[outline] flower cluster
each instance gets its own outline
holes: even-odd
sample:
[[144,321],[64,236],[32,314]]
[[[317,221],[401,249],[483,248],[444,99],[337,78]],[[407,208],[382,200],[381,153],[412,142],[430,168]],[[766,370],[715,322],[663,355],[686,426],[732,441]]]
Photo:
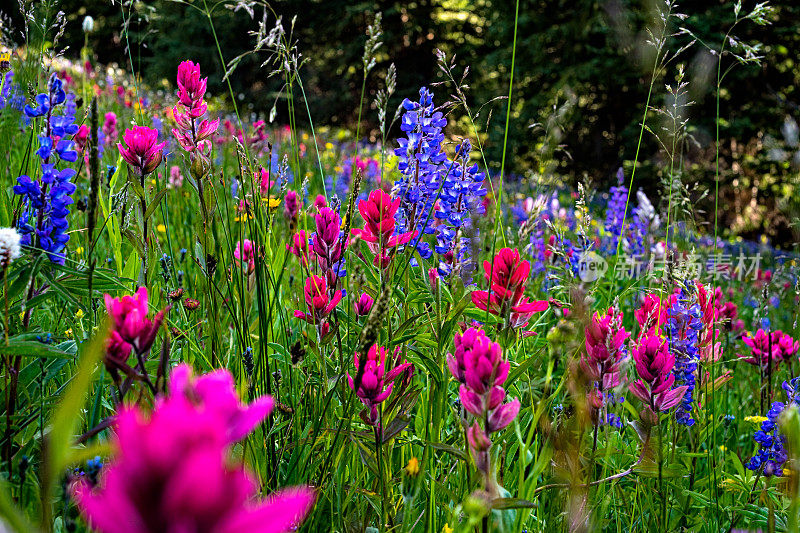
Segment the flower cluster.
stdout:
[[446,170],[442,167],[447,158],[442,149],[444,134],[442,130],[447,122],[442,113],[436,110],[433,103],[433,94],[424,87],[419,90],[420,98],[417,103],[405,98],[402,105],[405,110],[401,122],[401,130],[406,134],[405,138],[398,139],[399,147],[394,151],[398,158],[398,166],[401,176],[394,184],[394,195],[402,201],[396,215],[399,234],[414,231],[420,236],[415,244],[420,256],[426,259],[431,257],[432,251],[429,244],[421,240],[422,235],[429,235],[435,232],[433,212],[442,183],[442,177]]
[[147,318],[149,312],[148,303],[148,292],[146,287],[140,287],[134,295],[126,295],[120,298],[115,298],[107,294],[104,296],[108,314],[112,321],[112,329],[106,344],[106,351],[105,364],[115,378],[120,370],[132,377],[136,376],[135,372],[128,366],[127,362],[132,350],[139,356],[145,355],[150,349],[169,308],[163,309],[156,314],[152,321]]
[[255,247],[252,241],[245,239],[242,241],[237,242],[234,252],[234,257],[240,264],[242,268],[244,268],[247,273],[252,273],[255,269]]
[[158,143],[158,131],[146,126],[134,126],[133,128],[127,129],[123,135],[123,139],[124,145],[118,142],[118,148],[121,156],[134,170],[137,176],[141,178],[151,173],[158,167],[162,160],[163,156],[163,150],[166,145],[166,141]]
[[317,326],[321,337],[325,337],[330,330],[330,324],[328,318],[342,298],[343,294],[341,290],[335,290],[332,295],[329,295],[328,287],[325,279],[316,275],[312,275],[307,278],[304,290],[305,301],[308,311],[304,312],[299,310],[294,311],[294,316]]
[[679,293],[670,296],[671,303],[666,312],[666,321],[664,325],[670,348],[675,360],[674,374],[677,384],[687,386],[680,406],[676,411],[676,419],[678,423],[689,426],[693,425],[695,421],[691,416],[693,393],[696,383],[696,375],[697,365],[700,357],[699,348],[699,332],[704,328],[701,320],[702,312],[700,306],[697,302],[696,286],[692,283],[681,289]]
[[653,423],[657,421],[656,413],[666,411],[680,403],[688,389],[686,385],[674,387],[675,377],[673,370],[675,363],[675,358],[670,352],[666,341],[653,331],[641,336],[633,348],[633,358],[635,362],[635,368],[639,379],[630,385],[631,393],[645,403],[645,407],[642,418]]
[[789,335],[779,330],[769,332],[759,328],[754,335],[749,333],[742,337],[742,342],[750,348],[750,356],[748,357],[742,355],[738,356],[747,363],[765,368],[772,362],[777,364],[783,361],[789,361],[797,354],[800,344]]
[[548,301],[530,301],[524,295],[525,287],[530,271],[530,262],[521,259],[518,249],[503,248],[497,254],[492,263],[484,261],[485,280],[490,284],[490,291],[472,291],[471,298],[474,304],[479,308],[504,319],[509,327],[516,329],[526,327],[534,313],[543,311],[548,308]]
[[346,274],[343,256],[349,242],[341,232],[342,221],[338,212],[328,207],[322,207],[315,217],[316,232],[310,236],[310,248],[314,252],[317,263],[331,290],[335,290],[338,279]]
[[612,254],[616,253],[619,239],[623,232],[623,226],[626,214],[626,208],[628,197],[628,190],[623,184],[624,174],[621,167],[617,173],[617,186],[611,186],[610,193],[606,211],[605,230],[613,237],[610,241],[606,242],[604,248],[607,253]]
[[87,480],[80,480],[71,487],[78,506],[93,529],[105,533],[137,531],[248,531],[270,533],[290,531],[311,509],[314,499],[313,491],[302,487],[281,491],[264,501],[255,500],[259,487],[255,478],[240,464],[229,462],[230,447],[252,431],[272,410],[273,400],[265,395],[248,406],[240,404],[231,374],[224,369],[193,379],[190,366],[183,364],[173,370],[169,383],[169,396],[157,398],[153,411],[148,416],[138,407],[125,407],[116,415],[113,442],[116,454],[109,464],[103,467],[97,487],[93,488]]
[[[67,138],[78,133],[78,126],[74,124],[74,109],[71,113],[64,105],[67,100],[62,81],[55,73],[49,78],[48,92],[35,96],[36,107],[25,105],[24,114],[30,118],[44,117],[44,131],[38,136],[39,148],[36,152],[41,161],[39,180],[25,175],[19,176],[13,189],[16,194],[22,196],[23,210],[17,223],[22,245],[37,247],[44,251],[52,262],[62,265],[65,261],[64,248],[69,240],[67,216],[70,212],[69,207],[73,202],[72,195],[77,187],[70,181],[76,174],[75,170],[69,168],[57,169],[58,161],[73,163],[77,160],[77,153],[73,148],[73,141]],[[62,108],[62,114],[57,113],[58,108]]]
[[377,427],[380,422],[378,410],[379,405],[387,399],[392,393],[395,379],[404,376],[403,382],[409,382],[414,367],[409,363],[399,361],[399,348],[395,353],[395,364],[392,369],[387,372],[385,368],[386,362],[386,348],[373,346],[369,350],[361,366],[358,352],[354,356],[354,365],[357,371],[356,378],[361,375],[360,383],[356,383],[353,376],[347,375],[349,385],[367,409],[360,414],[365,423]]
[[366,242],[371,252],[375,255],[372,263],[384,269],[389,266],[398,248],[406,244],[419,234],[416,230],[398,234],[395,230],[395,216],[401,203],[400,199],[393,199],[390,195],[377,188],[370,193],[368,199],[359,201],[358,208],[364,222],[364,229],[354,228],[351,233]]
[[481,201],[487,192],[483,185],[485,174],[479,171],[477,163],[470,165],[471,143],[465,139],[457,148],[451,172],[445,173],[437,209],[435,217],[442,222],[438,227],[436,251],[440,256],[439,273],[443,276],[448,276],[456,267],[465,277],[465,282],[471,282],[470,274],[473,269],[469,260],[470,240],[477,237],[478,231],[470,218],[475,215],[481,215],[486,211]]
[[491,341],[481,329],[470,328],[462,333],[456,333],[454,340],[455,351],[447,356],[447,365],[452,375],[460,384],[459,397],[465,410],[476,418],[467,431],[468,442],[478,469],[489,478],[491,474],[489,463],[489,449],[491,445],[490,435],[507,427],[516,417],[520,409],[520,402],[517,398],[506,404],[506,392],[503,386],[508,376],[510,365],[503,357],[500,345]]
[[622,325],[623,314],[617,309],[612,306],[603,316],[596,312],[590,324],[585,330],[586,339],[585,341],[586,353],[581,359],[580,364],[583,371],[590,380],[596,383],[596,392],[600,395],[600,399],[604,401],[603,393],[612,389],[620,384],[621,378],[621,367],[626,358],[626,350],[624,344],[629,335]]
[[207,85],[207,78],[201,78],[200,65],[188,60],[179,64],[177,76],[178,92],[178,103],[173,109],[173,116],[177,126],[171,131],[181,147],[192,155],[192,161],[195,161],[195,155],[202,161],[207,161],[210,155],[211,145],[210,139],[217,131],[219,124],[219,119],[211,120],[201,119],[208,109],[204,101]]
[[[764,476],[783,476],[783,466],[788,459],[788,455],[785,449],[786,437],[779,433],[778,418],[787,406],[782,402],[773,402],[767,414],[766,419],[762,419],[760,429],[754,433],[754,439],[759,445],[759,451],[744,465],[749,469],[755,471],[760,470]],[[788,404],[800,404],[800,400],[798,386],[800,382],[800,378],[795,378],[788,382],[784,381],[782,386],[788,397]]]

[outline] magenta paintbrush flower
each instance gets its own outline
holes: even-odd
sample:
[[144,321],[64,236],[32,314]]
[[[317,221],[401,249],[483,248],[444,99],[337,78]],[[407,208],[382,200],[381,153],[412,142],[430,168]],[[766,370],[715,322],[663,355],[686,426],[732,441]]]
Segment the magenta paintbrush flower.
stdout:
[[769,364],[770,358],[774,361],[779,360],[780,354],[780,349],[778,344],[772,341],[777,339],[771,336],[764,329],[758,329],[755,335],[747,334],[741,340],[750,348],[751,352],[750,356],[746,357],[741,355],[739,357],[749,364],[765,367]]
[[247,272],[251,272],[255,270],[255,247],[251,240],[245,239],[238,242],[234,251],[234,256],[246,270]]
[[293,228],[299,215],[300,207],[300,200],[296,191],[291,190],[287,190],[284,200],[284,217],[289,220]]
[[363,293],[360,297],[354,304],[354,309],[357,316],[366,316],[370,311],[375,300],[367,293]]
[[304,290],[305,301],[308,312],[298,310],[294,312],[295,317],[302,319],[309,323],[316,325],[320,328],[320,335],[323,336],[329,331],[329,325],[326,319],[335,308],[342,298],[342,290],[335,291],[332,296],[328,296],[328,288],[325,279],[315,275],[313,275],[307,278]]
[[643,336],[633,349],[636,372],[640,379],[630,385],[631,392],[647,405],[645,413],[652,422],[656,412],[666,411],[678,404],[682,399],[687,389],[687,386],[672,388],[675,381],[675,377],[672,371],[675,364],[675,357],[669,352],[667,341],[656,334]]
[[93,489],[83,480],[71,487],[78,507],[92,528],[103,533],[136,533],[150,531],[234,532],[280,533],[292,530],[311,509],[315,496],[309,488],[295,488],[282,491],[262,501],[256,499],[260,487],[255,479],[241,464],[231,463],[229,456],[231,444],[242,438],[266,417],[273,405],[270,397],[262,397],[249,406],[240,404],[230,372],[221,370],[193,380],[189,366],[181,365],[173,371],[169,386],[169,396],[158,398],[149,417],[137,407],[126,407],[117,415],[112,443],[115,451],[112,461],[103,470],[97,487]]
[[308,267],[309,263],[309,247],[308,240],[305,230],[301,230],[293,235],[291,243],[286,245],[287,250],[299,259],[304,267]]
[[124,160],[133,168],[139,176],[144,176],[152,172],[157,168],[161,161],[163,156],[162,152],[167,142],[158,143],[158,131],[154,129],[144,126],[135,126],[131,129],[126,130],[123,136],[124,145],[120,143],[117,144],[120,153]]
[[634,315],[641,328],[640,337],[651,332],[652,328],[657,328],[665,322],[667,306],[662,306],[661,300],[657,294],[650,294],[646,295],[640,308],[634,311]]
[[510,365],[503,357],[500,345],[491,341],[481,329],[469,328],[462,334],[456,334],[454,340],[455,354],[448,355],[447,363],[452,375],[462,384],[459,390],[459,396],[465,409],[479,420],[488,420],[486,431],[490,433],[503,429],[515,418],[520,408],[520,402],[516,399],[509,403],[503,405],[506,395],[503,385],[508,376]]
[[772,332],[773,345],[777,345],[777,356],[779,360],[788,361],[798,353],[798,349],[800,349],[800,343],[787,334],[779,330]]
[[474,291],[471,295],[472,301],[478,308],[507,319],[508,325],[513,328],[524,328],[535,313],[546,310],[549,305],[547,301],[529,301],[524,295],[525,287],[530,271],[530,262],[520,259],[519,251],[515,249],[503,248],[497,254],[492,263],[484,261],[485,278],[490,284],[490,291]]
[[590,380],[598,383],[601,392],[615,387],[620,381],[621,365],[625,358],[624,342],[630,336],[622,325],[622,313],[612,306],[603,316],[596,312],[590,324],[585,330],[586,340],[585,339],[586,353],[581,359],[580,364],[582,369]]
[[333,285],[338,275],[337,270],[343,254],[347,246],[347,240],[341,238],[341,219],[338,213],[329,207],[322,207],[315,217],[316,232],[311,236],[311,250],[315,253],[318,263],[325,274],[329,284]]
[[357,206],[365,224],[363,229],[354,228],[351,233],[366,242],[369,248],[375,255],[373,263],[382,268],[388,267],[396,249],[400,246],[405,245],[418,235],[417,231],[406,232],[395,236],[395,215],[400,206],[400,199],[393,199],[390,195],[379,189],[371,191],[367,200],[361,200]]
[[124,340],[117,331],[111,331],[106,342],[106,351],[104,361],[105,366],[115,379],[120,371],[130,375],[132,369],[127,363],[132,352],[132,345]]
[[374,426],[379,423],[377,407],[391,395],[394,385],[393,381],[412,367],[410,363],[399,364],[387,372],[385,368],[386,358],[386,348],[373,346],[369,350],[363,364],[363,369],[360,369],[359,353],[354,355],[354,363],[357,373],[361,373],[362,377],[357,387],[353,378],[349,373],[347,374],[349,386],[354,391],[366,408],[366,413],[362,413],[362,419],[367,423]]
[[178,104],[173,109],[173,116],[177,127],[172,129],[172,133],[182,148],[191,154],[194,162],[194,156],[198,155],[203,162],[207,162],[211,149],[211,139],[218,130],[219,119],[211,120],[198,120],[207,112],[207,106],[204,101],[204,97],[207,86],[207,78],[201,78],[200,65],[188,60],[179,64],[177,76],[178,90]]
[[118,333],[120,338],[131,345],[140,354],[147,352],[155,339],[156,335],[165,315],[169,311],[168,307],[158,312],[152,321],[147,318],[148,312],[148,293],[146,287],[140,287],[133,296],[127,295],[120,298],[114,298],[107,294],[104,297],[108,313],[112,320],[114,332]]
[[179,64],[177,75],[178,91],[179,102],[187,108],[193,118],[197,118],[205,113],[207,107],[203,102],[207,87],[207,78],[201,78],[200,65],[195,63],[190,60],[186,60]]

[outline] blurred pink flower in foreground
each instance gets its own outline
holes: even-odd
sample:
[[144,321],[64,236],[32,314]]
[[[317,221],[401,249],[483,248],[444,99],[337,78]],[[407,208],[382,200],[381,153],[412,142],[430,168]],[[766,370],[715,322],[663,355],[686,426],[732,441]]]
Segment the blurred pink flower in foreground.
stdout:
[[271,411],[274,401],[268,396],[261,397],[248,406],[240,403],[231,374],[226,370],[219,370],[193,379],[189,365],[181,364],[173,370],[169,384],[169,396],[157,398],[152,412],[149,416],[137,407],[125,407],[118,413],[113,441],[115,456],[103,471],[95,490],[85,481],[79,481],[71,488],[78,506],[92,528],[103,533],[133,533],[149,531],[194,532],[237,532],[276,533],[290,531],[308,514],[314,502],[313,491],[305,487],[286,489],[260,501],[256,499],[259,489],[257,481],[241,464],[230,462],[230,446],[250,433]]

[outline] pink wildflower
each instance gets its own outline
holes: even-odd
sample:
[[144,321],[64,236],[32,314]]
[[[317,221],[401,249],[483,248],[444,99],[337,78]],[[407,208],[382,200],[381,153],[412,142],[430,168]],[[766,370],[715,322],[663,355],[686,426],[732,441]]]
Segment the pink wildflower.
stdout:
[[113,112],[107,112],[104,117],[104,121],[102,126],[102,130],[105,136],[105,144],[110,146],[116,142],[118,137],[117,126],[118,122],[116,114]]
[[366,316],[370,311],[374,303],[374,299],[367,293],[363,293],[358,300],[354,303],[355,312],[357,316]]
[[320,329],[321,336],[325,335],[329,329],[329,325],[325,320],[335,308],[342,298],[342,294],[341,290],[335,291],[333,295],[329,298],[327,285],[325,279],[315,275],[313,275],[307,278],[304,291],[305,301],[308,312],[298,310],[294,312],[295,317],[302,319],[309,323],[317,325]]
[[596,312],[589,326],[585,330],[586,355],[582,357],[580,363],[581,367],[591,381],[598,382],[600,392],[611,389],[619,384],[622,363],[625,359],[624,341],[631,335],[622,326],[622,313],[612,306],[603,316]]
[[396,248],[406,244],[418,235],[418,231],[413,231],[395,235],[395,215],[400,205],[400,199],[394,199],[388,194],[379,189],[371,191],[367,200],[361,200],[357,206],[364,221],[364,229],[354,229],[350,232],[366,242],[369,248],[375,255],[373,263],[382,268],[388,268]]
[[780,348],[777,343],[773,342],[768,333],[760,328],[755,335],[747,334],[741,340],[750,348],[751,352],[750,358],[740,355],[739,357],[749,364],[766,368],[770,360],[777,361],[780,356]]
[[169,178],[168,187],[172,189],[177,189],[181,187],[183,182],[183,176],[180,169],[177,165],[173,165],[170,169],[170,174]]
[[300,208],[300,204],[297,192],[291,190],[287,190],[284,200],[284,215],[287,220],[294,224],[296,222],[299,215]]
[[255,248],[251,240],[246,239],[243,241],[238,241],[234,253],[234,257],[239,261],[242,266],[247,265],[247,272],[253,272],[255,269]]
[[465,409],[477,418],[488,420],[486,430],[489,434],[503,429],[515,418],[520,408],[520,401],[515,399],[511,403],[503,404],[506,394],[502,386],[507,378],[510,367],[509,363],[503,359],[500,345],[491,341],[481,329],[468,328],[463,334],[457,333],[454,338],[455,354],[449,355],[447,361],[449,369],[455,378],[462,383],[458,394]]
[[515,249],[504,248],[499,251],[492,262],[484,261],[485,278],[490,284],[490,291],[474,291],[471,295],[472,301],[478,308],[507,319],[508,325],[513,328],[521,328],[527,325],[533,314],[546,310],[549,305],[547,301],[530,301],[524,296],[525,286],[530,270],[530,262],[520,259],[519,251]]
[[272,398],[262,397],[246,407],[239,402],[230,373],[223,369],[193,380],[188,365],[180,365],[173,371],[169,384],[169,396],[157,398],[153,411],[148,417],[139,407],[124,407],[116,417],[113,439],[114,459],[103,469],[97,489],[82,480],[70,488],[80,510],[94,530],[104,533],[128,533],[142,531],[199,531],[277,533],[292,530],[311,509],[315,496],[309,488],[301,487],[281,491],[264,500],[256,499],[259,489],[256,479],[240,464],[229,461],[231,445],[245,436],[266,417],[273,405]]
[[169,307],[158,312],[152,322],[147,318],[148,312],[148,293],[146,287],[140,287],[134,296],[127,295],[120,298],[114,298],[107,294],[104,296],[106,306],[113,323],[113,331],[119,334],[120,338],[131,345],[138,354],[146,353],[154,341],[159,328]]
[[178,68],[177,80],[178,86],[178,103],[173,109],[173,115],[177,127],[171,131],[182,148],[193,155],[197,155],[204,161],[208,160],[211,148],[210,140],[217,131],[219,124],[219,119],[209,121],[205,119],[197,121],[207,112],[207,106],[203,100],[207,85],[207,78],[200,78],[200,66],[190,61],[183,61]]
[[123,142],[127,147],[122,144],[118,144],[118,148],[124,160],[135,169],[136,173],[141,177],[154,171],[158,166],[162,159],[162,152],[167,142],[158,143],[158,131],[144,126],[134,126],[132,129],[126,130],[123,136]]
[[379,423],[377,407],[391,395],[395,379],[399,377],[411,367],[410,363],[403,363],[386,372],[385,368],[386,354],[385,348],[373,345],[369,350],[361,368],[358,354],[354,354],[354,363],[356,370],[362,377],[358,387],[355,386],[354,378],[347,374],[349,385],[366,407],[366,413],[362,413],[362,420],[371,425],[375,426]]
[[647,405],[645,413],[652,422],[656,412],[666,411],[678,404],[682,399],[687,389],[686,385],[672,388],[675,381],[675,377],[672,371],[676,360],[669,350],[666,341],[657,335],[653,334],[642,337],[633,349],[633,357],[638,380],[630,385],[631,392]]

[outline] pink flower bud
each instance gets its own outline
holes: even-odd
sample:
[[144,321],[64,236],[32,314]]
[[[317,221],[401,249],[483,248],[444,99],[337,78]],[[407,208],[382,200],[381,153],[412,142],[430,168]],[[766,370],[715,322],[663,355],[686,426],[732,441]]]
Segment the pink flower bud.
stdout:
[[358,300],[354,304],[356,316],[366,316],[370,311],[375,300],[367,293],[363,293]]

